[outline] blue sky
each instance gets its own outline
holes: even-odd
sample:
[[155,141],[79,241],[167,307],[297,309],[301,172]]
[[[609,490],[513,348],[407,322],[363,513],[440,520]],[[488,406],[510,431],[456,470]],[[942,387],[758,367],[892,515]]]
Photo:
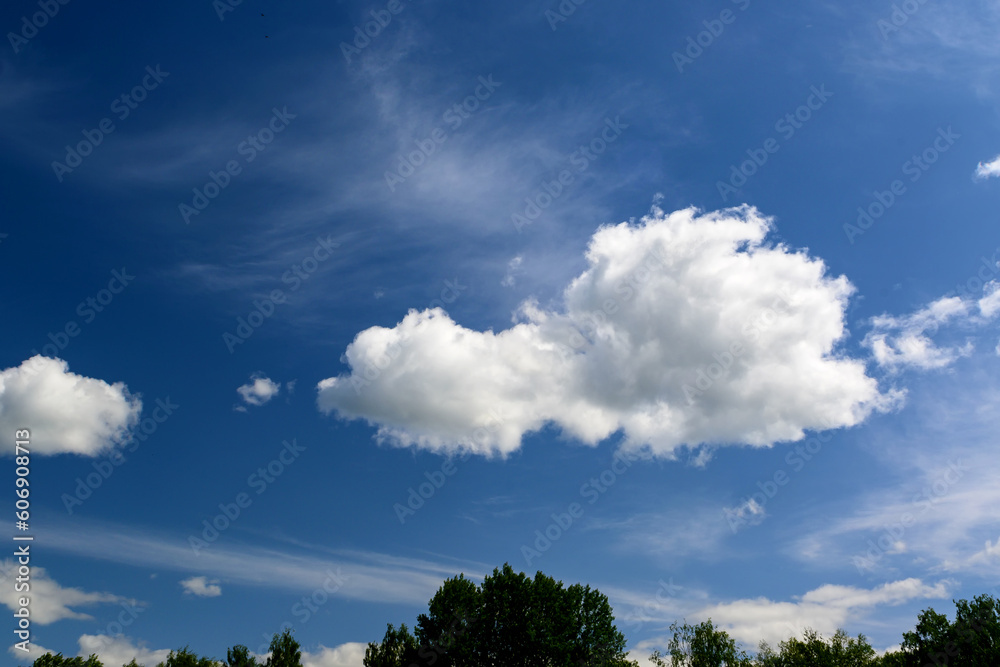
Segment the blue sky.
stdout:
[[[33,649],[100,655],[112,666],[135,657],[152,665],[180,645],[217,658],[236,643],[258,650],[287,621],[312,667],[358,667],[366,642],[381,639],[386,622],[411,624],[444,578],[463,572],[477,579],[505,562],[608,593],[635,659],[664,646],[670,621],[711,618],[748,646],[812,628],[865,633],[879,650],[896,645],[921,609],[995,590],[1000,544],[996,515],[1000,278],[997,2],[811,2],[781,8],[751,0],[702,4],[555,2],[457,4],[427,0],[357,3],[188,2],[103,6],[42,1],[5,4],[0,69],[3,300],[7,324],[0,333],[0,423],[9,456],[15,429],[32,429]],[[3,661],[26,665],[32,657],[12,648]],[[16,609],[11,584],[0,601]]]

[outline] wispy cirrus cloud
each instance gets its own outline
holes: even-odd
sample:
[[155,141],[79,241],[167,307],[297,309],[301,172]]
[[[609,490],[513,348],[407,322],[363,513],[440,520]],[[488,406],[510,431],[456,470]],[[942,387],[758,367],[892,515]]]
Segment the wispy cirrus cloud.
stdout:
[[[296,548],[282,549],[273,547],[215,544],[194,556],[185,539],[114,524],[85,525],[76,522],[52,527],[44,531],[46,544],[52,549],[96,559],[177,572],[190,572],[200,577],[224,580],[231,585],[260,586],[298,592],[315,590],[329,580],[331,570],[347,580],[333,595],[344,598],[404,604],[425,605],[440,585],[443,578],[459,574],[455,565],[358,551],[318,549],[300,542],[291,542]],[[462,571],[473,576],[486,569],[482,565],[471,564]],[[108,536],[108,540],[97,541],[88,536],[98,529]]]
[[913,419],[905,425],[881,426],[864,435],[865,446],[882,465],[884,482],[859,496],[849,507],[830,508],[823,527],[807,524],[802,534],[787,545],[789,552],[800,559],[873,577],[890,577],[904,571],[928,576],[946,573],[968,580],[989,576],[995,566],[991,540],[996,538],[996,507],[1000,505],[1000,492],[995,483],[1000,467],[995,454],[995,434],[1000,423],[994,407],[1000,399],[1000,390],[994,377],[997,360],[989,358],[961,362],[967,367],[963,373],[927,376],[913,383],[908,411]]

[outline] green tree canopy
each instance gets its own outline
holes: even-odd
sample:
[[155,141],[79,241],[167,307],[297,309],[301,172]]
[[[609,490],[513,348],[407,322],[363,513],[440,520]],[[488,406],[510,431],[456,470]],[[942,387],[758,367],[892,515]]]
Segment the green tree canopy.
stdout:
[[265,664],[266,667],[302,667],[301,662],[301,653],[299,643],[294,639],[290,630],[286,629],[283,633],[274,635],[269,648],[270,654]]
[[397,631],[392,624],[388,624],[386,633],[381,643],[368,643],[363,663],[367,667],[396,667],[400,665],[409,665],[418,661],[418,642],[403,623]]
[[227,654],[226,667],[259,667],[255,657],[251,655],[248,648],[243,645],[237,645],[227,650]]
[[949,622],[947,617],[930,608],[920,612],[915,630],[904,633],[900,652],[888,657],[884,664],[894,667],[923,667],[927,665],[954,665],[991,666],[1000,665],[1000,601],[988,595],[979,595],[971,602],[960,600],[956,602],[956,616],[954,622]]
[[157,667],[218,667],[217,661],[206,657],[199,657],[186,646],[176,651],[171,650],[166,661],[159,663]]
[[635,665],[626,660],[625,639],[615,626],[611,607],[606,596],[588,586],[575,584],[568,587],[539,572],[532,578],[506,564],[496,569],[478,586],[463,575],[446,580],[429,602],[428,612],[418,617],[413,638],[403,625],[397,632],[390,624],[383,642],[369,644],[364,663],[365,667],[403,667],[431,665],[442,667],[602,667]]
[[761,667],[870,667],[879,664],[874,650],[863,635],[853,638],[840,629],[827,641],[816,630],[806,629],[802,639],[794,637],[779,643],[779,652],[775,655],[766,644],[762,644],[756,660]]
[[98,659],[97,655],[92,654],[88,658],[78,657],[66,658],[60,653],[55,654],[47,653],[33,660],[32,667],[103,667],[102,662]]
[[[674,667],[742,667],[751,665],[749,657],[725,631],[715,627],[710,619],[696,625],[673,623],[670,627],[672,636],[668,644],[670,659],[669,666]],[[666,667],[667,663],[657,650],[649,659],[659,667]]]

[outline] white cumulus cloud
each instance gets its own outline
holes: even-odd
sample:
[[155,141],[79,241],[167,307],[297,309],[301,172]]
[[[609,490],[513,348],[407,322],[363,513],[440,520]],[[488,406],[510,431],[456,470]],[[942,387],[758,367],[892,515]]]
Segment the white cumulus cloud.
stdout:
[[279,394],[281,385],[262,375],[258,374],[251,375],[250,382],[237,388],[237,391],[245,403],[254,406],[262,406]]
[[170,653],[170,649],[151,650],[140,643],[135,643],[125,635],[89,635],[83,634],[78,640],[80,649],[78,655],[85,658],[92,654],[96,654],[104,665],[125,665],[134,659],[140,665],[152,666],[166,661]]
[[1000,313],[1000,282],[995,281],[991,281],[984,286],[984,296],[976,303],[983,318],[991,318]]
[[487,455],[507,455],[519,448],[523,436],[550,423],[583,443],[594,444],[621,430],[628,448],[648,447],[656,455],[669,456],[682,445],[745,443],[760,446],[801,438],[805,430],[849,426],[863,421],[873,410],[890,408],[894,397],[883,395],[861,360],[850,358],[837,347],[846,335],[843,313],[854,288],[845,277],[831,277],[822,260],[765,240],[772,223],[751,206],[703,214],[691,208],[667,214],[655,207],[639,224],[604,226],[594,234],[586,254],[588,268],[564,289],[562,309],[544,309],[529,301],[521,305],[513,326],[500,332],[471,330],[456,323],[441,309],[411,311],[393,328],[373,327],[359,333],[344,354],[351,371],[318,384],[318,408],[345,418],[363,418],[378,426],[379,439],[448,453],[461,449]]
[[221,595],[221,588],[218,584],[218,580],[210,580],[204,576],[196,576],[181,581],[180,583],[186,593],[200,597],[216,597]]
[[866,335],[863,344],[870,348],[875,361],[881,366],[891,371],[909,368],[928,370],[947,367],[960,358],[971,355],[975,347],[971,339],[960,345],[943,346],[934,342],[931,337],[937,334],[948,335],[953,329],[963,329],[968,333],[978,330],[989,323],[1000,311],[1000,282],[991,281],[984,286],[982,298],[976,299],[953,296],[939,298],[914,313],[903,316],[881,315],[872,319],[872,330]]
[[[70,373],[66,361],[36,355],[17,366],[0,371],[0,432],[13,434],[17,429],[30,429],[31,451],[36,454],[49,455],[61,453],[73,453],[91,456],[126,439],[130,428],[137,423],[142,404],[139,398],[131,395],[123,382],[109,384],[104,381]],[[13,454],[13,445],[4,448],[4,452]]]
[[975,171],[975,177],[980,180],[982,180],[993,177],[1000,177],[1000,154],[992,160],[986,163],[980,162]]
[[765,598],[744,599],[715,605],[703,609],[695,615],[700,620],[711,618],[714,623],[724,628],[736,640],[752,646],[762,639],[773,645],[793,635],[800,636],[805,629],[810,628],[828,636],[879,606],[901,604],[914,599],[945,598],[949,595],[949,582],[940,582],[932,586],[913,578],[886,583],[874,589],[862,589],[850,586],[827,584],[796,598],[793,602],[775,601]]
[[[63,619],[86,620],[93,620],[92,616],[72,609],[75,607],[128,602],[135,602],[109,593],[95,592],[86,592],[77,588],[64,588],[49,576],[45,568],[33,566],[31,572],[31,620],[40,625],[46,625]],[[14,612],[19,608],[18,599],[25,594],[14,591],[14,581],[17,576],[18,564],[15,560],[6,559],[0,563],[0,602]]]
[[969,304],[959,297],[943,297],[910,315],[901,317],[882,315],[872,319],[872,331],[864,339],[864,344],[871,349],[877,363],[892,370],[909,367],[926,370],[946,367],[960,357],[970,355],[973,348],[968,344],[962,347],[938,347],[929,336],[937,333],[940,327],[952,321],[965,321],[969,315]]
[[362,667],[367,644],[353,642],[343,644],[334,648],[327,647],[320,645],[318,650],[314,652],[302,651],[302,667]]

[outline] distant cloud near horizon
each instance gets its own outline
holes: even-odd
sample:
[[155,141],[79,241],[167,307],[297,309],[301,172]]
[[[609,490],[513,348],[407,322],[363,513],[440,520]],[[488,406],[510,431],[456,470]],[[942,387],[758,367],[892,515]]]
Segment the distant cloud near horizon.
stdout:
[[[105,604],[136,604],[136,602],[120,596],[104,592],[87,592],[77,588],[63,587],[50,576],[44,567],[33,566],[31,573],[31,619],[41,625],[46,625],[65,619],[93,621],[93,616],[74,610],[75,607]],[[15,591],[13,582],[18,570],[18,563],[13,559],[5,559],[0,562],[0,580],[8,581],[0,591],[0,602],[14,612],[22,606],[18,604],[18,599],[24,595]]]
[[546,310],[529,300],[521,305],[513,327],[500,332],[467,330],[439,309],[409,312],[394,328],[374,327],[360,332],[344,353],[352,372],[324,380],[317,385],[320,411],[377,424],[379,440],[441,452],[468,450],[478,454],[505,456],[519,449],[523,436],[552,423],[570,437],[592,445],[622,430],[625,448],[648,448],[654,455],[669,457],[681,446],[741,443],[758,446],[801,439],[806,431],[860,424],[873,410],[891,409],[899,396],[882,394],[861,359],[852,359],[837,349],[846,334],[843,314],[854,288],[845,276],[830,277],[822,260],[765,240],[773,224],[751,206],[701,214],[691,208],[667,214],[656,208],[639,223],[604,226],[595,233],[586,252],[589,267],[564,290],[562,311]]

